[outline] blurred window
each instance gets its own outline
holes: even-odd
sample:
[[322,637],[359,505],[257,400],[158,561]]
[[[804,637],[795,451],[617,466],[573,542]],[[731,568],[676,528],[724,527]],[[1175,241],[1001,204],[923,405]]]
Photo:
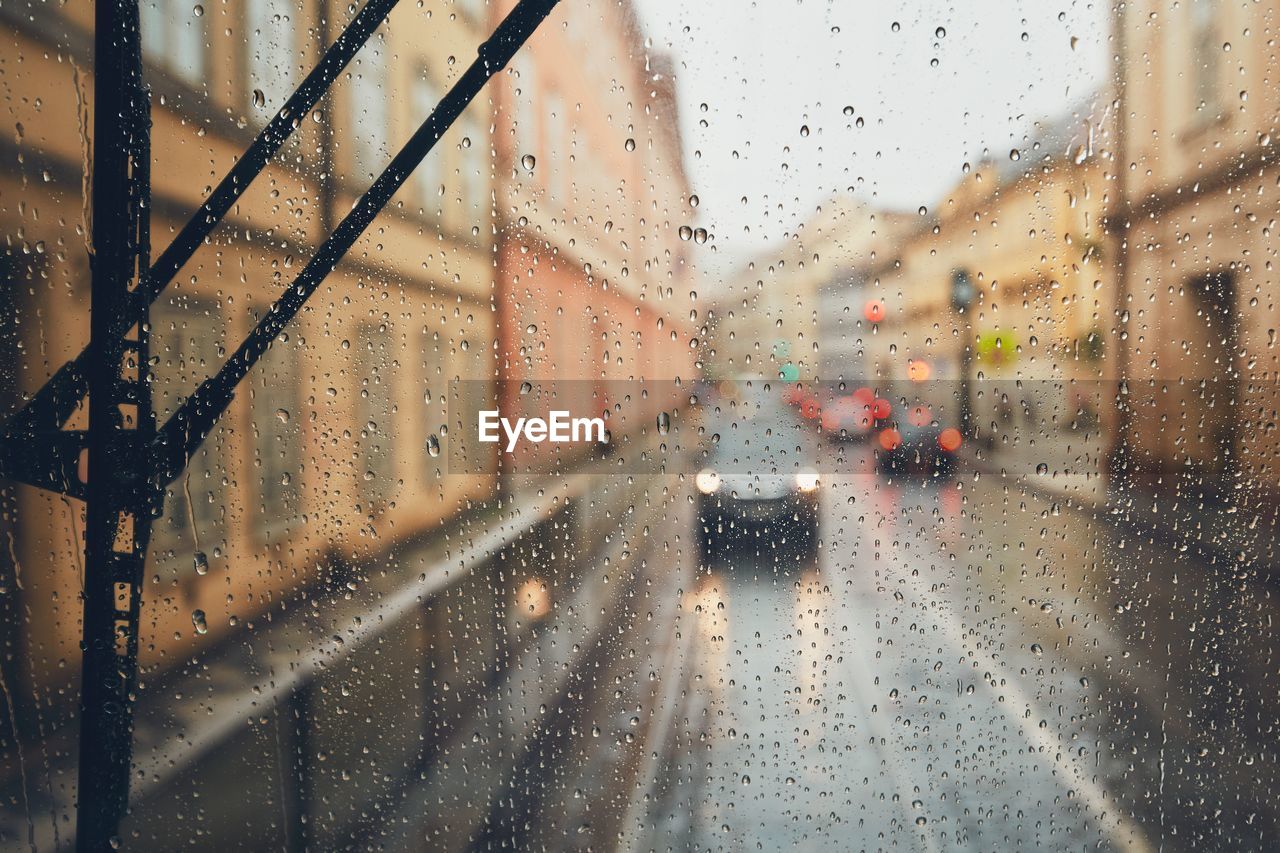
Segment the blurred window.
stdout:
[[387,158],[386,145],[390,123],[386,47],[376,34],[360,52],[350,67],[349,110],[349,134],[352,141],[353,167],[364,177],[371,177],[381,171]]
[[[161,421],[175,410],[201,382],[222,367],[223,355],[220,337],[226,320],[218,305],[184,299],[180,304],[164,307],[152,313],[151,355],[155,359],[154,378],[157,388],[155,408]],[[216,430],[199,447],[185,471],[170,487],[165,514],[169,531],[189,535],[194,521],[196,537],[209,537],[219,527],[222,510],[223,481],[226,462],[221,451],[222,431]],[[158,533],[165,527],[159,524]]]
[[559,92],[552,91],[547,94],[545,106],[546,126],[546,148],[548,183],[548,190],[553,201],[560,205],[568,202],[568,188],[571,168],[569,161],[569,144],[565,111],[565,103]]
[[139,9],[144,56],[151,62],[186,83],[196,85],[203,83],[205,75],[207,42],[203,15],[195,12],[196,5],[180,0],[144,0]]
[[392,388],[393,374],[386,343],[387,333],[372,323],[361,323],[357,335],[358,351],[352,367],[356,391],[353,410],[355,416],[354,433],[359,441],[358,474],[364,484],[364,497],[375,501],[386,500],[394,473],[393,431],[390,424],[393,414]]
[[293,3],[288,0],[246,0],[245,43],[247,100],[263,121],[283,103],[296,84],[298,56],[294,17],[297,13]]
[[532,62],[527,58],[518,63],[513,96],[514,110],[513,116],[516,152],[517,159],[530,155],[537,157],[539,153],[538,134],[534,96],[537,87],[536,72]]
[[[427,217],[439,217],[444,170],[444,146],[440,145],[425,157],[417,169],[416,178],[419,201]],[[442,94],[431,78],[429,71],[424,67],[412,79],[410,90],[410,126],[416,127],[428,117],[438,104]]]
[[253,411],[253,433],[260,488],[261,509],[257,517],[260,530],[272,533],[277,525],[296,516],[299,510],[298,499],[302,465],[302,380],[298,345],[287,335],[275,341],[259,364],[254,382]]
[[469,231],[472,226],[479,224],[479,217],[487,210],[488,202],[486,190],[489,174],[489,143],[487,127],[473,110],[468,110],[459,118],[458,145],[459,193],[465,220],[465,230]]
[[1191,40],[1195,104],[1192,108],[1198,122],[1209,123],[1220,118],[1223,106],[1221,99],[1221,71],[1223,63],[1223,40],[1219,32],[1218,22],[1222,13],[1218,0],[1192,0],[1189,11],[1191,18]]

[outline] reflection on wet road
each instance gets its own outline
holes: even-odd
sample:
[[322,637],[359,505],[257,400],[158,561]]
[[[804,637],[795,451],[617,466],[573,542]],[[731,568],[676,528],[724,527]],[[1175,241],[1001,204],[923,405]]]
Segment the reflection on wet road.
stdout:
[[[1231,586],[1231,578],[1209,578],[1189,557],[1122,536],[1090,516],[1009,484],[963,472],[957,481],[939,485],[894,485],[870,475],[826,477],[820,549],[816,556],[738,553],[704,575],[697,597],[698,628],[679,749],[672,750],[653,848],[719,850],[796,848],[952,850],[1264,848],[1276,825],[1273,808],[1262,796],[1250,803],[1235,793],[1274,790],[1274,780],[1246,782],[1259,750],[1271,750],[1270,716],[1254,709],[1275,701],[1271,647],[1216,649],[1207,673],[1196,666],[1199,637],[1268,636],[1273,607],[1269,595]],[[1228,675],[1219,661],[1237,653],[1241,666]],[[1235,595],[1237,610],[1216,610],[1212,603]]]

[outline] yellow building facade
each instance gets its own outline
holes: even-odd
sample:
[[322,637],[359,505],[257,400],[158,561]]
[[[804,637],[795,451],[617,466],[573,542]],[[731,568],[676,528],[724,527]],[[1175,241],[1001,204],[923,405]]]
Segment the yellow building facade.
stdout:
[[[342,262],[249,377],[187,471],[169,489],[163,518],[155,523],[142,618],[144,673],[154,673],[254,621],[300,589],[358,576],[363,562],[395,543],[435,526],[493,488],[492,475],[451,476],[430,448],[442,430],[450,378],[493,371],[492,109],[482,94]],[[462,70],[460,58],[487,34],[484,5],[471,2],[452,15],[425,15],[410,5],[396,9],[152,308],[152,349],[157,417],[162,421],[234,349]],[[17,130],[0,143],[0,217],[6,278],[15,282],[5,337],[14,370],[5,393],[14,408],[87,343],[89,324],[88,166],[92,143],[92,3],[72,2],[34,18],[9,9],[0,16],[9,124]],[[158,255],[353,14],[346,4],[249,0],[208,6],[148,0],[141,11],[147,81],[152,91],[152,257]],[[79,660],[83,505],[37,489],[8,486],[11,572],[18,594],[8,621],[5,675],[15,694],[46,708],[45,724],[54,725],[71,706]]]
[[1280,204],[1280,170],[1274,164],[1274,139],[1280,96],[1272,77],[1280,57],[1273,33],[1280,2],[1234,3],[1209,0],[1178,4],[1142,0],[1122,5],[1115,19],[1121,82],[1119,136],[1115,145],[1122,183],[1109,216],[1120,267],[1114,327],[1123,344],[1120,360],[1129,396],[1119,442],[1128,453],[1127,473],[1144,479],[1183,475],[1195,492],[1211,491],[1224,498],[1236,488],[1274,494],[1277,484],[1275,463],[1278,360],[1275,213]]

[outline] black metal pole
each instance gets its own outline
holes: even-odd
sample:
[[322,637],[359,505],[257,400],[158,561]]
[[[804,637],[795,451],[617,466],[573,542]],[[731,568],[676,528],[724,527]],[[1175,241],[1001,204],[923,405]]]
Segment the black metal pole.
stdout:
[[131,756],[132,700],[136,682],[141,583],[153,507],[152,480],[143,455],[153,440],[154,425],[147,374],[147,304],[132,298],[148,264],[149,108],[142,81],[137,0],[99,0],[95,5],[94,155],[92,181],[92,275],[90,347],[98,356],[87,366],[89,418],[82,675],[76,848],[85,852],[111,849],[127,806]]

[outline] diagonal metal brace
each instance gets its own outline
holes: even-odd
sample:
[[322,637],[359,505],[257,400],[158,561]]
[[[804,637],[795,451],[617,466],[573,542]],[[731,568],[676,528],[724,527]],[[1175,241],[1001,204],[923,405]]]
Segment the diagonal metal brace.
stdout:
[[[219,224],[248,187],[399,2],[395,0],[368,0],[305,78],[143,276],[120,317],[136,317],[143,306],[153,303]],[[96,358],[90,345],[63,366],[0,431],[0,476],[83,499],[84,485],[75,474],[80,453],[86,445],[83,433],[61,431],[88,391],[88,368]],[[122,321],[111,328],[113,337],[124,337],[130,330]]]
[[231,403],[235,388],[393,196],[416,167],[480,91],[489,78],[506,66],[519,48],[556,6],[559,0],[521,0],[480,48],[476,59],[368,189],[291,284],[214,376],[204,381],[157,433],[155,449],[156,473],[160,484],[169,484],[181,474],[192,455]]

